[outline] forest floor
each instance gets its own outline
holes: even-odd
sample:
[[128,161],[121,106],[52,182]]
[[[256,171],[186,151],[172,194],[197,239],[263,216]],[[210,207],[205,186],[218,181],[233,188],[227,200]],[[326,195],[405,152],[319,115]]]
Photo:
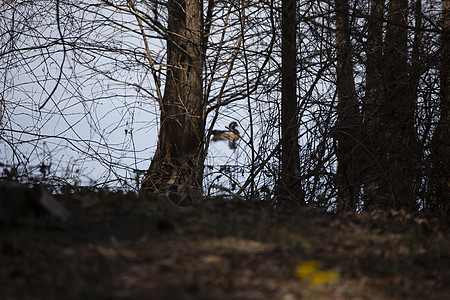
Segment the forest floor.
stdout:
[[296,211],[279,211],[267,208],[261,204],[220,199],[211,199],[190,211],[180,211],[118,194],[104,195],[86,194],[72,196],[63,202],[71,212],[71,218],[65,222],[36,222],[16,224],[0,224],[0,299],[222,299],[283,299],[450,299],[450,230],[439,224],[438,220],[426,219],[399,211],[380,214],[333,214],[306,208]]

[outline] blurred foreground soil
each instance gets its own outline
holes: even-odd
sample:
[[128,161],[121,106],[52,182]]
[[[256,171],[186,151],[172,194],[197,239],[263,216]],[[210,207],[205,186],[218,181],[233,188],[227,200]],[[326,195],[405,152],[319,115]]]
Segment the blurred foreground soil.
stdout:
[[234,299],[372,299],[450,299],[450,231],[434,219],[429,219],[399,211],[384,213],[343,214],[338,215],[307,208],[297,211],[269,209],[264,204],[220,199],[207,199],[201,206],[188,210],[174,210],[166,206],[119,193],[86,193],[59,197],[72,215],[66,222],[40,219],[24,222],[0,224],[0,299]]

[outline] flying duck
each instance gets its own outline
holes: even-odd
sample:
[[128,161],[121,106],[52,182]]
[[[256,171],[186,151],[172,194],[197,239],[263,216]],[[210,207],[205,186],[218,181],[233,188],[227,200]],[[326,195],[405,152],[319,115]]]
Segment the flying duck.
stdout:
[[213,136],[212,137],[212,141],[228,140],[229,142],[229,148],[232,149],[236,149],[236,142],[239,138],[239,133],[237,129],[235,128],[239,126],[238,125],[237,122],[231,122],[228,127],[225,127],[229,130],[213,130],[212,132]]

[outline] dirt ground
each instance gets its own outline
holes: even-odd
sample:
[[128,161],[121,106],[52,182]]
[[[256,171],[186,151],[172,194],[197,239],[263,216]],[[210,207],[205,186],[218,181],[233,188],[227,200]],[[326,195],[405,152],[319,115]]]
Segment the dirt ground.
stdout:
[[436,220],[423,218],[398,211],[381,214],[372,213],[335,215],[309,208],[296,211],[270,209],[261,204],[211,198],[197,208],[181,211],[117,193],[100,195],[95,194],[71,195],[62,201],[71,212],[71,218],[64,223],[40,218],[13,224],[0,224],[0,299],[251,299],[278,299],[285,300],[308,299],[450,299],[450,233]]

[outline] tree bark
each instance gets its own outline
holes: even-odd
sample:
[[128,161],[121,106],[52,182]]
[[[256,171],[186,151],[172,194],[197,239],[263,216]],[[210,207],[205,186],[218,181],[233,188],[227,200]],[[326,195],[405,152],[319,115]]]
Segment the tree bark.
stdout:
[[370,14],[368,17],[368,31],[367,42],[365,46],[365,51],[367,55],[366,68],[366,81],[365,96],[363,100],[364,135],[363,142],[366,153],[366,159],[361,167],[365,170],[363,178],[364,182],[363,193],[364,209],[372,209],[376,208],[376,204],[381,201],[378,192],[382,187],[384,179],[381,163],[383,139],[383,132],[380,125],[380,115],[382,111],[383,84],[382,79],[383,41],[382,37],[383,31],[383,20],[384,10],[383,6],[384,0],[371,0]]
[[336,68],[337,72],[337,92],[338,98],[336,131],[338,144],[336,151],[338,162],[337,176],[338,192],[337,206],[338,210],[355,210],[359,197],[361,184],[359,180],[360,176],[360,151],[361,149],[359,140],[361,124],[362,123],[355,87],[353,75],[352,52],[352,47],[350,37],[348,0],[336,0],[336,44],[337,64]]
[[414,125],[416,96],[411,94],[411,86],[414,81],[411,77],[408,61],[408,32],[407,28],[408,0],[392,0],[388,10],[384,59],[383,85],[384,93],[382,103],[383,111],[380,115],[381,119],[381,128],[384,134],[383,150],[381,159],[384,170],[385,183],[380,186],[379,193],[383,196],[383,208],[404,208],[412,210],[418,209],[414,193],[414,182],[417,170],[417,144]]
[[142,188],[153,191],[172,191],[185,192],[194,190],[198,192],[202,190],[203,164],[204,160],[203,145],[204,132],[202,82],[202,65],[203,61],[202,36],[202,10],[201,3],[197,0],[168,0],[168,7],[169,18],[168,23],[167,58],[167,73],[160,122],[161,123],[156,152],[142,184]]
[[436,126],[431,146],[431,162],[432,166],[429,178],[428,191],[428,197],[426,207],[429,210],[443,214],[448,220],[450,217],[450,173],[449,169],[450,163],[450,79],[450,0],[442,0],[442,21],[441,46],[442,50],[440,60],[440,86],[441,84],[440,115],[439,120]]
[[282,64],[281,71],[282,77],[281,126],[282,142],[281,157],[282,169],[280,179],[279,191],[284,200],[289,202],[289,205],[295,206],[304,205],[304,193],[301,186],[300,173],[300,163],[298,137],[298,132],[299,128],[298,121],[298,104],[296,91],[297,73],[296,20],[296,0],[282,0]]

